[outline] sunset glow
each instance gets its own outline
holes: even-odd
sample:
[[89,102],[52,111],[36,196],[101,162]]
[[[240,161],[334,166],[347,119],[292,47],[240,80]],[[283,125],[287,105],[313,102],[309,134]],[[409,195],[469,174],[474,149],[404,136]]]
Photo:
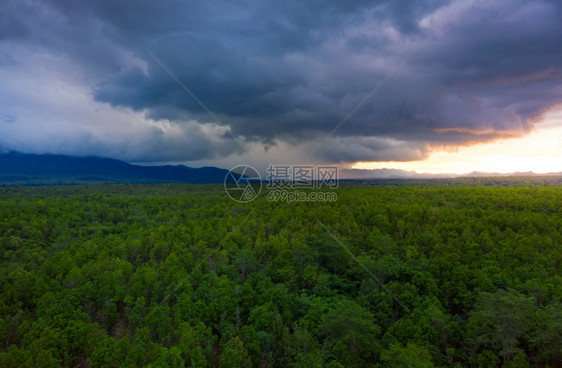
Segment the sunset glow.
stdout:
[[546,115],[544,122],[536,124],[534,131],[524,137],[500,140],[491,143],[462,147],[458,147],[455,151],[439,150],[433,151],[427,159],[418,161],[404,162],[391,161],[381,162],[360,162],[354,165],[353,169],[398,169],[423,173],[441,174],[445,173],[464,174],[474,172],[485,172],[502,173],[523,172],[546,173],[562,171],[562,109]]

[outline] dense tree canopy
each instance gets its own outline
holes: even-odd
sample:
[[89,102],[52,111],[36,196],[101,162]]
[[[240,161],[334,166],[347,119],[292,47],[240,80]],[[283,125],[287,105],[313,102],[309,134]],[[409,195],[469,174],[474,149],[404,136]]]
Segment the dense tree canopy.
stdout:
[[265,195],[245,205],[230,200],[217,185],[113,185],[30,188],[0,188],[0,367],[136,367],[480,367],[562,367],[562,188],[559,184],[537,185],[527,182],[504,185],[472,186],[446,183],[406,183],[398,185],[345,185],[337,190],[337,202],[268,202]]

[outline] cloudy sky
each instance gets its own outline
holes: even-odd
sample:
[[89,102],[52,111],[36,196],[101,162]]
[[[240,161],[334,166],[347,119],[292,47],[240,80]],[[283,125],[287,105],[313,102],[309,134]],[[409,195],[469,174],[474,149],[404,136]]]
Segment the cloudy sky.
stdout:
[[191,166],[211,165],[227,167],[242,163],[263,167],[270,163],[337,163],[346,167],[375,168],[391,167],[432,172],[486,170],[487,158],[502,153],[494,166],[527,171],[539,157],[552,163],[535,171],[562,171],[562,120],[557,113],[562,100],[562,1],[495,1],[123,1],[54,1],[4,0],[0,4],[0,150],[106,156],[137,163],[184,163]]

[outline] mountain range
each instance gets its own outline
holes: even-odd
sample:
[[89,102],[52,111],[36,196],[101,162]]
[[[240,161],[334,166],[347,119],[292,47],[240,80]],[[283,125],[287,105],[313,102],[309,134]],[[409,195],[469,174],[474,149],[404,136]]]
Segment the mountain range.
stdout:
[[[147,166],[137,165],[114,159],[91,156],[82,157],[48,154],[28,154],[16,152],[0,153],[0,186],[11,185],[46,185],[69,184],[108,183],[223,183],[229,170],[212,167],[193,168],[181,165]],[[462,175],[456,174],[429,174],[393,169],[366,170],[350,169],[341,169],[340,174],[340,179],[361,180],[408,179],[431,179],[465,177],[533,176],[552,176],[561,177],[562,173],[537,174],[530,172],[508,174],[477,172]]]
[[193,168],[182,165],[150,166],[136,165],[114,159],[91,156],[81,157],[47,154],[27,154],[15,152],[0,153],[0,185],[31,185],[54,184],[79,184],[108,182],[121,183],[222,183],[226,176],[228,170],[212,167]]
[[366,169],[346,169],[340,170],[341,176],[345,178],[369,180],[367,179],[438,179],[445,178],[468,177],[504,177],[515,176],[519,177],[552,176],[562,176],[562,172],[555,172],[540,174],[532,172],[514,172],[510,173],[482,172],[476,171],[464,174],[450,173],[419,173],[415,171],[409,171],[398,169],[386,169],[374,169],[370,170]]

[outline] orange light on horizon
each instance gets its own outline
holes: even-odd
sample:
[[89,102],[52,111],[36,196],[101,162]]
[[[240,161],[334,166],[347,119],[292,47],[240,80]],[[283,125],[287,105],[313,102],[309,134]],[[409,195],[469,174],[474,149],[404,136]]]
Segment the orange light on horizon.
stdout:
[[397,169],[432,174],[465,174],[473,172],[507,173],[518,172],[532,172],[537,173],[562,172],[562,109],[546,114],[544,121],[535,125],[535,129],[527,135],[519,138],[503,139],[492,142],[463,147],[461,146],[453,152],[445,150],[434,150],[427,159],[417,161],[403,162],[390,161],[384,162],[358,162],[353,165],[352,169]]

